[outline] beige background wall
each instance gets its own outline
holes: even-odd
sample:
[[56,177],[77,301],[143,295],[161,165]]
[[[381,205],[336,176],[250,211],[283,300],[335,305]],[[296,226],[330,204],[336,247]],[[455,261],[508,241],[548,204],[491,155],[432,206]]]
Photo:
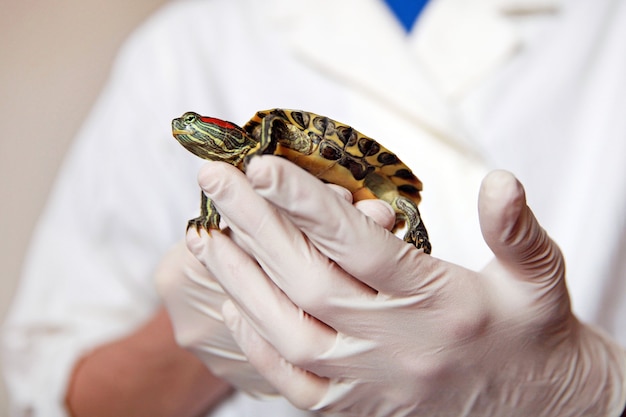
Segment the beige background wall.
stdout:
[[[3,319],[15,288],[25,250],[36,219],[43,205],[61,159],[81,121],[88,111],[105,79],[115,52],[130,30],[150,12],[166,0],[64,0],[48,1],[22,0],[16,1],[0,0],[0,258],[0,319]],[[6,392],[0,382],[0,417],[7,417]],[[31,131],[29,120],[36,120]]]

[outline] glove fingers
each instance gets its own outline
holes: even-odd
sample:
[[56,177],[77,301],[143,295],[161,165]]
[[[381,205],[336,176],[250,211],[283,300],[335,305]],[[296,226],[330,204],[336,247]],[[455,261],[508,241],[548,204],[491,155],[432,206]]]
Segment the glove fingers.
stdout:
[[[269,202],[256,192],[243,174],[232,166],[221,163],[208,163],[201,172],[200,183],[226,220],[235,241],[257,260],[263,271],[300,307],[323,320],[336,315],[336,311],[325,302],[333,297],[358,298],[375,298],[376,292],[351,276],[322,254],[302,233],[297,227]],[[313,179],[331,199],[336,199],[351,207],[346,198],[317,180]],[[222,237],[217,232],[212,234],[216,239],[206,240],[215,246],[215,240]],[[216,252],[213,262],[221,262],[220,253]],[[212,262],[206,262],[207,268],[214,269]],[[197,256],[202,249],[192,249]],[[322,211],[319,216],[326,216]],[[228,271],[224,271],[224,278]]]
[[362,213],[373,220],[384,229],[391,230],[395,224],[396,219],[396,215],[391,205],[381,200],[368,199],[359,201],[354,206]]
[[325,185],[331,190],[335,192],[341,197],[345,200],[350,203],[353,203],[353,196],[351,192],[350,194],[350,191],[343,187],[335,184],[331,184],[329,183]]
[[410,283],[401,278],[409,275],[397,267],[400,259],[415,258],[405,263],[417,268],[433,260],[387,231],[374,221],[361,213],[351,204],[329,191],[322,182],[285,160],[269,156],[263,156],[252,160],[247,169],[247,174],[253,187],[258,193],[280,209],[298,228],[302,230],[319,251],[337,263],[343,269],[372,288],[388,294],[409,292],[421,284],[412,279]]
[[184,255],[184,252],[188,252],[185,246],[185,243],[181,241],[169,250],[162,259],[155,271],[155,283],[158,294],[163,298],[167,297],[171,293],[179,288],[183,284],[185,277],[179,270],[178,262],[181,255]]
[[483,182],[479,197],[479,214],[482,232],[486,242],[490,247],[497,259],[515,273],[516,276],[524,280],[544,281],[562,277],[564,273],[564,264],[560,250],[540,225],[527,205],[523,187],[513,175],[505,171],[494,171],[487,176]]
[[194,237],[190,243],[195,254],[212,273],[246,318],[265,339],[270,341],[281,354],[291,362],[295,364],[305,363],[325,353],[334,345],[336,337],[335,331],[298,308],[268,277],[256,261],[250,257],[229,238],[221,233],[215,232],[208,235],[203,233],[201,237]]
[[223,313],[226,324],[250,362],[256,369],[276,390],[297,407],[303,409],[310,409],[324,396],[328,386],[328,380],[295,366],[281,356],[277,350],[262,337],[248,321],[244,319],[233,303],[229,301],[223,305]]
[[167,308],[174,327],[177,343],[186,348],[190,348],[196,345],[203,338],[205,329],[201,329],[192,324],[200,321],[219,330],[222,326],[221,305],[227,297],[218,283],[214,281],[206,269],[189,251],[182,240],[170,250],[163,258],[155,273],[155,277],[157,290]]

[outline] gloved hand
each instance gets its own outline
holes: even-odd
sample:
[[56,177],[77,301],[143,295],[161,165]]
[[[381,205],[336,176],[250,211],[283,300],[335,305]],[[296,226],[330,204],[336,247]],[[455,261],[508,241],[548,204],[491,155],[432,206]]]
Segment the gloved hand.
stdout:
[[[251,366],[224,324],[221,309],[227,297],[221,287],[202,264],[187,249],[185,242],[181,241],[170,250],[162,260],[155,273],[157,287],[170,317],[178,344],[196,354],[215,375],[229,382],[237,388],[258,397],[276,394],[276,390]],[[190,230],[189,235],[196,234],[196,230]]]
[[[203,240],[194,229],[190,229],[187,234],[186,244],[181,241],[168,252],[161,262],[155,273],[157,289],[163,300],[173,325],[175,336],[179,345],[195,353],[214,374],[229,382],[237,388],[257,397],[278,395],[277,391],[251,366],[225,325],[221,312],[223,303],[228,299],[222,288],[203,265],[191,254],[186,245],[194,248],[203,244]],[[358,205],[361,212],[379,221],[386,227],[391,228],[395,219],[392,207],[374,204],[370,201],[361,201]],[[352,196],[348,191],[341,187],[329,185],[341,198],[351,202]],[[240,201],[245,207],[247,202]],[[200,232],[206,237],[205,232]],[[235,236],[231,237],[237,241]]]
[[626,356],[623,349],[600,332],[578,321],[571,311],[564,279],[565,270],[562,255],[527,208],[522,187],[508,172],[494,172],[485,179],[479,197],[479,214],[484,237],[496,257],[483,271],[474,272],[427,255],[401,241],[309,175],[285,161],[266,156],[251,159],[246,176],[226,164],[210,163],[201,171],[200,182],[241,242],[240,246],[224,234],[214,233],[194,244],[191,249],[232,297],[223,306],[225,321],[250,362],[283,395],[297,406],[343,416],[407,416],[546,417],[579,416],[618,417],[626,400]]

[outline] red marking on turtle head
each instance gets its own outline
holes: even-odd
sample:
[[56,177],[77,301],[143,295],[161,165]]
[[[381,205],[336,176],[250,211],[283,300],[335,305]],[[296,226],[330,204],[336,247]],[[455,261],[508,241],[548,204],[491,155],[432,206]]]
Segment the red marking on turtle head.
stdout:
[[221,119],[209,117],[200,117],[200,120],[204,123],[211,124],[219,127],[223,129],[232,130],[238,130],[242,129],[239,126],[227,121]]

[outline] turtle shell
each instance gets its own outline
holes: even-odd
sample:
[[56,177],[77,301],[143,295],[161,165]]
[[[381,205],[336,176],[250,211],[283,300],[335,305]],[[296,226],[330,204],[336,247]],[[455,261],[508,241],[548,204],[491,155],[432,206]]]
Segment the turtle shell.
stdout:
[[[243,126],[244,131],[262,146],[266,141],[274,144],[260,151],[285,157],[324,181],[343,186],[352,192],[356,201],[369,198],[389,199],[384,197],[385,193],[397,193],[411,200],[417,205],[421,199],[422,183],[404,163],[392,152],[373,139],[347,125],[327,117],[304,111],[283,109],[273,109],[257,112],[255,116]],[[262,128],[263,120],[268,118],[272,120],[270,129],[265,133]],[[263,138],[264,134],[268,134],[271,138]]]

